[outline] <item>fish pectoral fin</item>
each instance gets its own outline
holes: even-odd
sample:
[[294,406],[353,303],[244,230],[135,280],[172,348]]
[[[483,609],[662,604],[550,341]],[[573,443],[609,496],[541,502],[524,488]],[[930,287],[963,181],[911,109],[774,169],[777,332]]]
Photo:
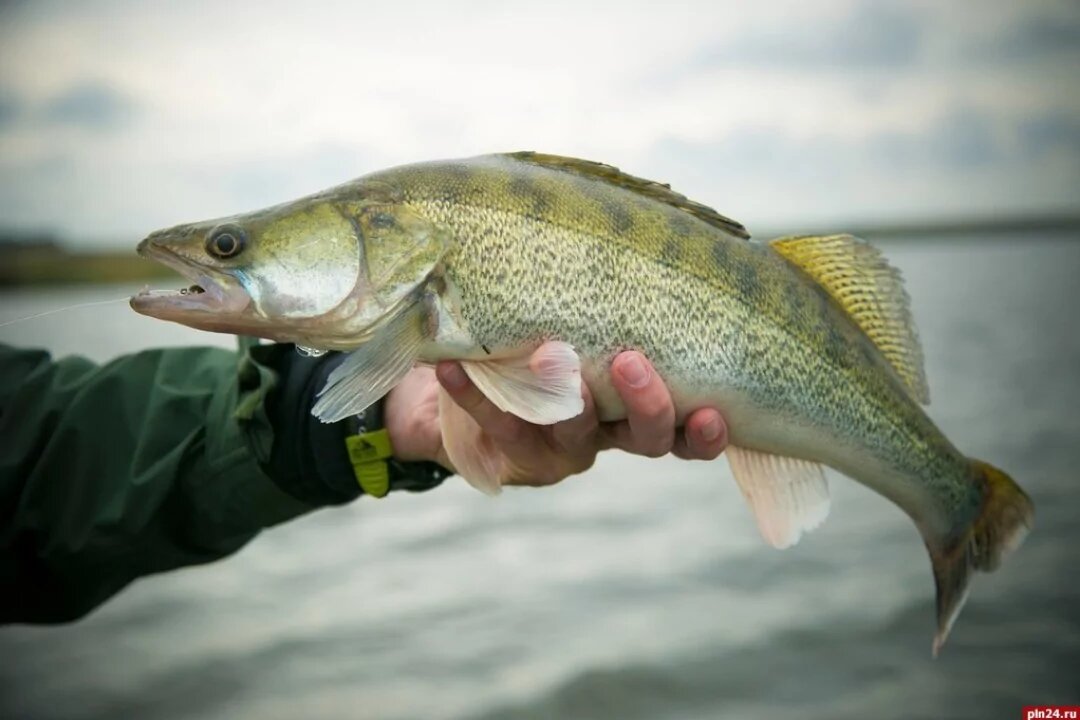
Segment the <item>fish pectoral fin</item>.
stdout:
[[475,419],[455,402],[440,385],[438,392],[439,420],[443,445],[449,460],[455,471],[473,487],[487,495],[496,496],[501,492],[502,469],[498,454],[491,447],[491,439],[483,433]]
[[361,412],[389,392],[414,366],[426,334],[426,317],[423,303],[416,301],[399,310],[360,347],[348,355],[342,363],[330,373],[325,386],[318,392],[318,400],[312,409],[312,414],[328,424]]
[[475,385],[496,406],[531,423],[546,425],[553,424],[579,415],[584,409],[581,387],[580,359],[573,347],[565,342],[548,341],[530,356],[485,360],[462,361],[462,366]]
[[732,471],[742,493],[751,507],[762,535],[773,546],[781,549],[795,545],[803,533],[818,527],[828,515],[830,504],[828,485],[823,468],[820,464],[800,459],[776,455],[729,445],[726,452]]

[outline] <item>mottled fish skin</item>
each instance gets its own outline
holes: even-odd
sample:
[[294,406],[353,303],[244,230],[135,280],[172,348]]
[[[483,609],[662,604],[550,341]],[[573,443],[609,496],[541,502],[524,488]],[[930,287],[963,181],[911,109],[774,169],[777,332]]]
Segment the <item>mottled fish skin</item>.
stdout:
[[[991,572],[1020,544],[1034,521],[1034,503],[1006,473],[953,447],[921,409],[928,396],[919,345],[899,276],[870,245],[846,235],[788,237],[756,244],[741,225],[658,184],[599,163],[528,152],[406,166],[379,172],[301,199],[242,215],[182,225],[150,234],[137,250],[178,270],[204,292],[139,293],[130,302],[139,313],[211,331],[240,333],[351,353],[329,376],[311,412],[325,422],[336,422],[368,407],[407,375],[416,362],[458,359],[474,382],[498,406],[532,422],[551,424],[581,413],[580,379],[587,381],[602,420],[622,419],[626,412],[610,381],[610,361],[621,349],[638,349],[649,357],[671,390],[679,420],[700,406],[718,406],[728,419],[732,471],[768,542],[784,548],[821,522],[828,510],[828,488],[816,462],[831,466],[895,501],[918,525],[930,556],[937,596],[937,630],[931,650],[938,654],[967,596],[973,572]],[[476,488],[494,493],[509,477],[478,450],[464,411],[440,393],[440,428],[449,459]]]
[[[940,532],[964,525],[979,512],[980,493],[970,480],[969,463],[936,428],[871,341],[820,286],[766,245],[747,241],[736,228],[727,230],[674,206],[606,182],[509,156],[485,156],[472,159],[405,166],[367,176],[400,191],[403,202],[450,231],[454,241],[442,264],[446,280],[459,293],[461,320],[476,346],[496,353],[556,338],[570,343],[595,367],[603,367],[614,354],[629,347],[645,352],[674,392],[682,414],[707,402],[717,402],[729,419],[734,444],[824,462],[893,499],[929,530]],[[599,392],[599,412],[606,418],[620,417],[622,409],[613,393]]]

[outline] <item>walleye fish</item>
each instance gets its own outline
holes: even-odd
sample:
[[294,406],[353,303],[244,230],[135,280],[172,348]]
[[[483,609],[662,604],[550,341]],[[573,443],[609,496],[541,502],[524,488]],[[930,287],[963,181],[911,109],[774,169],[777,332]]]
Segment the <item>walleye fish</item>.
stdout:
[[[633,348],[648,356],[671,390],[679,418],[704,405],[720,407],[730,426],[729,464],[767,542],[786,548],[824,520],[830,505],[823,465],[831,467],[892,500],[914,520],[930,553],[937,594],[936,656],[966,598],[973,571],[993,571],[1021,541],[1034,520],[1031,500],[1004,472],[960,453],[923,412],[928,393],[919,343],[900,276],[872,246],[850,235],[784,237],[767,243],[753,242],[742,225],[659,184],[623,173],[609,165],[527,151],[405,166],[382,171],[302,199],[244,215],[184,225],[152,233],[137,250],[176,269],[196,284],[178,293],[142,293],[130,301],[137,312],[202,329],[259,336],[313,348],[351,352],[331,376],[312,412],[329,423],[360,411],[389,391],[415,364],[455,358],[493,404],[530,422],[547,425],[581,413],[580,378],[590,384],[601,420],[622,419],[626,413],[610,381],[609,364],[617,352]],[[453,465],[472,485],[496,493],[499,479],[462,437],[463,412],[444,395],[440,407],[445,445]],[[529,355],[543,343],[546,357],[530,366]]]

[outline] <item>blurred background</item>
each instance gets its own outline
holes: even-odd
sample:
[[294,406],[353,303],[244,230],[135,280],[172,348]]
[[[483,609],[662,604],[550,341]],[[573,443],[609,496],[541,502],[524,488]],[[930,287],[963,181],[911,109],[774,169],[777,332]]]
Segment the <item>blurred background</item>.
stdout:
[[1080,10],[1076,1],[974,2],[446,2],[105,1],[0,3],[0,323],[76,304],[101,303],[0,327],[0,341],[101,359],[150,346],[234,341],[137,316],[119,301],[160,272],[132,252],[145,233],[171,224],[257,209],[398,163],[529,148],[599,160],[662,182],[745,223],[759,240],[782,232],[855,231],[879,243],[905,275],[924,345],[935,419],[960,448],[1010,471],[1036,499],[1037,527],[1012,564],[979,579],[942,659],[930,661],[934,589],[924,550],[912,524],[889,502],[836,475],[830,522],[791,551],[776,553],[761,542],[725,465],[604,456],[593,471],[550,490],[509,492],[494,502],[452,478],[434,492],[323,511],[268,532],[231,559],[138,582],[89,618],[64,628],[0,628],[0,716],[26,718],[1013,718],[1026,704],[1080,702],[1080,599],[1076,475],[1080,457],[1080,338],[1074,310],[1080,300]]

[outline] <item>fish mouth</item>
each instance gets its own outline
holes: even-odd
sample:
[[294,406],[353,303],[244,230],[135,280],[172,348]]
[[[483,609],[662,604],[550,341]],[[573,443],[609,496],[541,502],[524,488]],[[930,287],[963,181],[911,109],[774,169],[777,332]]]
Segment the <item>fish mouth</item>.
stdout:
[[136,312],[161,319],[189,322],[201,316],[212,315],[217,317],[242,313],[250,304],[250,296],[236,280],[227,274],[197,264],[163,246],[148,242],[149,238],[140,244],[137,251],[142,256],[158,261],[176,271],[192,283],[186,287],[173,290],[152,290],[145,288],[130,299],[130,305]]

